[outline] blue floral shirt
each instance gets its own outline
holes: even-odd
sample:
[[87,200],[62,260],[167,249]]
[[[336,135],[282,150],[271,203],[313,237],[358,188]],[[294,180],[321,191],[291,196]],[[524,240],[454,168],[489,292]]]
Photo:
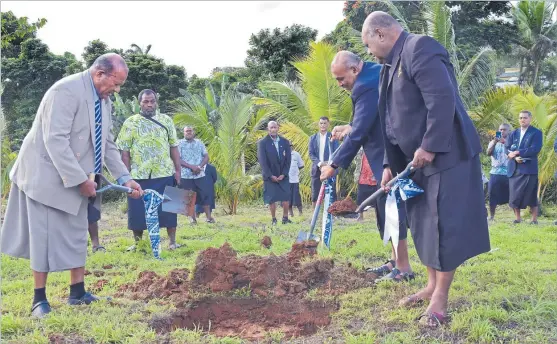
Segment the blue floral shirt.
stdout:
[[[191,165],[197,165],[201,164],[204,156],[208,153],[204,144],[199,139],[195,139],[189,142],[185,139],[181,139],[179,143],[178,147],[180,155],[180,159],[187,163]],[[206,176],[203,168],[200,173],[195,175],[192,170],[188,168],[182,167],[181,174],[181,178],[186,179],[196,179]]]
[[507,175],[507,171],[508,157],[506,152],[505,145],[500,142],[496,143],[491,157],[491,161],[492,167],[489,174],[496,175]]

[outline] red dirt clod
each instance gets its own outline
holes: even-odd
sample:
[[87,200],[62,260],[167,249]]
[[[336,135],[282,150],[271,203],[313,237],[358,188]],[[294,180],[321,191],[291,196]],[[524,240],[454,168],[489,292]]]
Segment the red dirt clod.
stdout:
[[261,245],[268,249],[272,246],[272,241],[270,237],[268,236],[264,236],[261,241]]
[[109,264],[108,265],[104,265],[103,268],[104,269],[112,269],[113,267],[113,265]]
[[104,276],[105,272],[104,271],[96,270],[98,271],[94,271],[93,274],[94,276],[99,277]]
[[102,280],[98,280],[92,287],[92,291],[96,292],[101,291],[104,287],[109,281],[105,279],[100,279]]
[[178,302],[186,301],[189,297],[189,284],[188,279],[189,271],[186,269],[174,269],[168,273],[168,278],[161,277],[152,271],[144,271],[139,273],[138,279],[135,283],[122,285],[116,294],[117,297],[127,296],[133,300],[148,300],[156,298],[170,298]]
[[337,216],[352,213],[357,209],[357,206],[355,202],[348,196],[344,199],[339,201],[335,201],[328,209],[328,212],[333,215]]

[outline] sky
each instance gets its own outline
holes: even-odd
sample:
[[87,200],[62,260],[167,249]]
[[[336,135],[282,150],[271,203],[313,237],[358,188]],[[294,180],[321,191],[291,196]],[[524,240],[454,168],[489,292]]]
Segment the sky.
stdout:
[[184,66],[189,76],[196,74],[201,77],[207,77],[214,67],[243,66],[246,55],[250,35],[266,28],[284,27],[299,24],[318,30],[318,39],[331,32],[342,19],[343,1],[205,1],[136,1],[132,2],[118,1],[1,1],[2,12],[11,10],[17,17],[26,16],[31,22],[41,18],[47,18],[47,24],[38,31],[38,37],[45,42],[53,53],[62,54],[67,51],[72,53],[79,59],[89,41],[99,39],[112,48],[127,49],[133,42],[143,48],[151,43],[150,53],[162,59],[167,63]]

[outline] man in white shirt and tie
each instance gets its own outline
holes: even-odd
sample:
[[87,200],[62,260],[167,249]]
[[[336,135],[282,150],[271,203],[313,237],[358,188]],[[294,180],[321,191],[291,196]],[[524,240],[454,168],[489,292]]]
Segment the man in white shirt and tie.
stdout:
[[[311,136],[309,142],[309,155],[312,162],[311,175],[311,180],[312,200],[313,206],[315,206],[319,193],[321,185],[320,176],[320,167],[326,163],[327,165],[331,154],[337,149],[339,144],[337,140],[331,141],[331,133],[328,131],[330,123],[329,118],[324,116],[319,119],[319,132]],[[333,185],[333,196],[336,200],[336,185]]]

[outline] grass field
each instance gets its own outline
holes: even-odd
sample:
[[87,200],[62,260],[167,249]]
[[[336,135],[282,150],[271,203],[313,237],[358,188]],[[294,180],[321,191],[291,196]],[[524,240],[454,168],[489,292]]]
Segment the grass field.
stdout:
[[[492,252],[471,259],[457,271],[449,301],[451,322],[438,330],[421,329],[415,319],[427,306],[410,309],[397,308],[398,300],[422,287],[426,281],[425,268],[420,265],[411,241],[409,247],[411,263],[418,278],[407,284],[380,284],[347,292],[339,296],[322,295],[310,290],[306,298],[338,303],[338,309],[331,313],[331,323],[310,336],[289,338],[279,331],[271,331],[259,342],[266,343],[557,343],[557,227],[552,224],[557,215],[556,209],[545,209],[549,217],[541,217],[537,227],[526,224],[513,225],[510,209],[500,207],[495,223],[490,223]],[[176,310],[176,305],[166,300],[154,299],[147,302],[122,297],[88,306],[71,307],[65,304],[69,291],[69,272],[54,273],[49,276],[47,294],[54,311],[45,319],[35,320],[29,317],[33,286],[29,262],[3,256],[1,261],[2,275],[1,287],[2,295],[1,342],[14,343],[241,343],[249,342],[237,337],[217,337],[200,329],[180,329],[160,335],[150,326],[152,319],[168,316]],[[113,296],[121,285],[136,281],[140,271],[150,270],[164,276],[173,269],[184,268],[193,271],[198,252],[209,247],[219,247],[227,241],[240,256],[251,255],[287,254],[299,230],[309,228],[310,212],[293,218],[294,223],[271,228],[268,210],[262,206],[241,207],[238,216],[225,216],[216,212],[217,224],[205,224],[203,215],[197,227],[192,227],[185,217],[179,217],[178,240],[185,246],[173,252],[168,251],[165,229],[161,231],[164,261],[155,261],[144,249],[131,253],[125,249],[134,242],[126,229],[126,217],[120,204],[104,205],[100,239],[109,252],[89,254],[86,269],[92,273],[86,277],[86,287],[104,284],[97,296]],[[335,221],[331,251],[319,251],[319,256],[333,258],[336,264],[350,263],[358,269],[383,263],[390,252],[379,239],[372,213],[367,211],[363,224],[344,218]],[[258,298],[246,289],[220,294],[233,298]],[[274,243],[269,250],[261,246],[260,239],[268,234]],[[199,291],[198,297],[208,296]]]

